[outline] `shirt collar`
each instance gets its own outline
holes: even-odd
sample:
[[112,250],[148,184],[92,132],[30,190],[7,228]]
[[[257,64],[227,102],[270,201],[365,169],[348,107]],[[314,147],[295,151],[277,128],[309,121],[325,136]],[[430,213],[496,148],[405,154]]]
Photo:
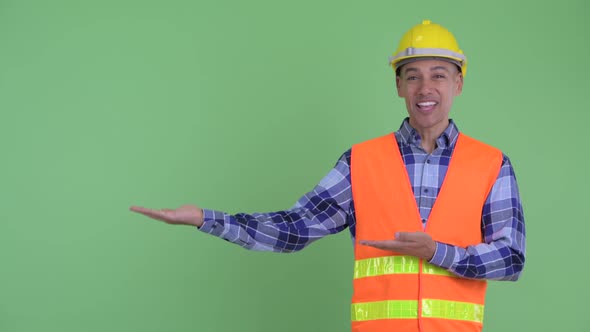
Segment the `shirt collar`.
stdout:
[[[409,122],[409,118],[405,118],[396,134],[398,139],[401,139],[401,142],[405,144],[419,146],[421,145],[421,138],[418,132],[411,126]],[[446,148],[453,148],[457,140],[459,135],[459,131],[456,125],[452,119],[450,119],[448,127],[445,130],[437,139],[437,147]]]

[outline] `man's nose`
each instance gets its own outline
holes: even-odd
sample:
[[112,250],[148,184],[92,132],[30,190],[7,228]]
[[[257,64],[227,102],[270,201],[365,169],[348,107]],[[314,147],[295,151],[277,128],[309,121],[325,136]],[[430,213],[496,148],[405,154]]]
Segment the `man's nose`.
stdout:
[[432,92],[433,86],[432,82],[431,81],[427,79],[422,79],[424,80],[420,80],[419,84],[418,89],[419,94],[424,95],[430,94]]

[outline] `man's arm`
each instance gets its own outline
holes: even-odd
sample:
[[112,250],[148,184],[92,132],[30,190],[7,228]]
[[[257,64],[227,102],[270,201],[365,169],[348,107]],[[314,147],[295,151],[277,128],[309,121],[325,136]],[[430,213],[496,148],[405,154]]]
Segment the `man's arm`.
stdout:
[[346,152],[340,159],[326,177],[311,191],[304,195],[290,210],[267,213],[259,213],[251,214],[241,213],[233,215],[218,211],[203,209],[191,205],[172,210],[168,209],[156,210],[134,207],[131,210],[171,224],[184,224],[196,226],[202,231],[239,245],[250,250],[282,252],[294,252],[302,249],[314,241],[328,235],[337,233],[345,229],[353,219],[351,208],[352,193],[350,188],[349,165],[349,152]]
[[525,227],[522,206],[514,171],[508,157],[504,155],[502,164],[499,174],[485,203],[482,214],[482,229],[485,243],[463,248],[438,242],[436,244],[436,249],[430,263],[444,268],[458,275],[469,278],[503,280],[515,281],[519,278],[525,262]]

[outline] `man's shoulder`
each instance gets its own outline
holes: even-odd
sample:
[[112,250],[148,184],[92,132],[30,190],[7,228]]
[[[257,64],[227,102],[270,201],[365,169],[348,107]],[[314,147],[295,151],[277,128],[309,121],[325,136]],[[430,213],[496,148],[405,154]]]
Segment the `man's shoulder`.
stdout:
[[483,149],[495,150],[501,153],[502,153],[500,149],[492,145],[468,135],[461,132],[458,139],[460,139],[467,143],[475,145]]
[[357,143],[353,145],[352,150],[354,150],[356,146],[357,147],[362,146],[366,146],[380,144],[391,142],[395,142],[396,140],[395,133],[393,132],[389,132],[389,133],[375,137],[364,140]]
[[472,145],[472,146],[478,150],[499,156],[502,161],[502,165],[510,162],[508,157],[500,148],[477,139],[463,133],[460,133],[459,137],[462,141]]

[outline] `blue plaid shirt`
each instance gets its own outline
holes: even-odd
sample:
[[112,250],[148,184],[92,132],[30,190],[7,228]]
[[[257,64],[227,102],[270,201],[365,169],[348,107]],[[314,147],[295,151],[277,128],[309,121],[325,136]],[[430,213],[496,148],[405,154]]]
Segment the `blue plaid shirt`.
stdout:
[[[290,210],[267,213],[239,214],[232,215],[218,211],[204,209],[204,222],[200,230],[252,250],[282,252],[294,252],[302,249],[314,241],[348,228],[355,244],[355,211],[352,196],[350,171],[351,159],[351,149],[343,154],[334,167],[313,190],[305,194]],[[514,172],[508,157],[503,155],[502,167],[482,210],[482,233],[486,242],[465,248],[437,242],[435,254],[430,262],[461,276],[469,278],[504,280],[517,280],[523,268],[525,257],[525,228],[521,202]],[[452,120],[447,128],[437,140],[437,147],[430,155],[421,148],[421,138],[405,119],[398,131],[394,133],[412,185],[415,198],[424,224],[426,223],[445,176],[459,133],[458,129]]]

